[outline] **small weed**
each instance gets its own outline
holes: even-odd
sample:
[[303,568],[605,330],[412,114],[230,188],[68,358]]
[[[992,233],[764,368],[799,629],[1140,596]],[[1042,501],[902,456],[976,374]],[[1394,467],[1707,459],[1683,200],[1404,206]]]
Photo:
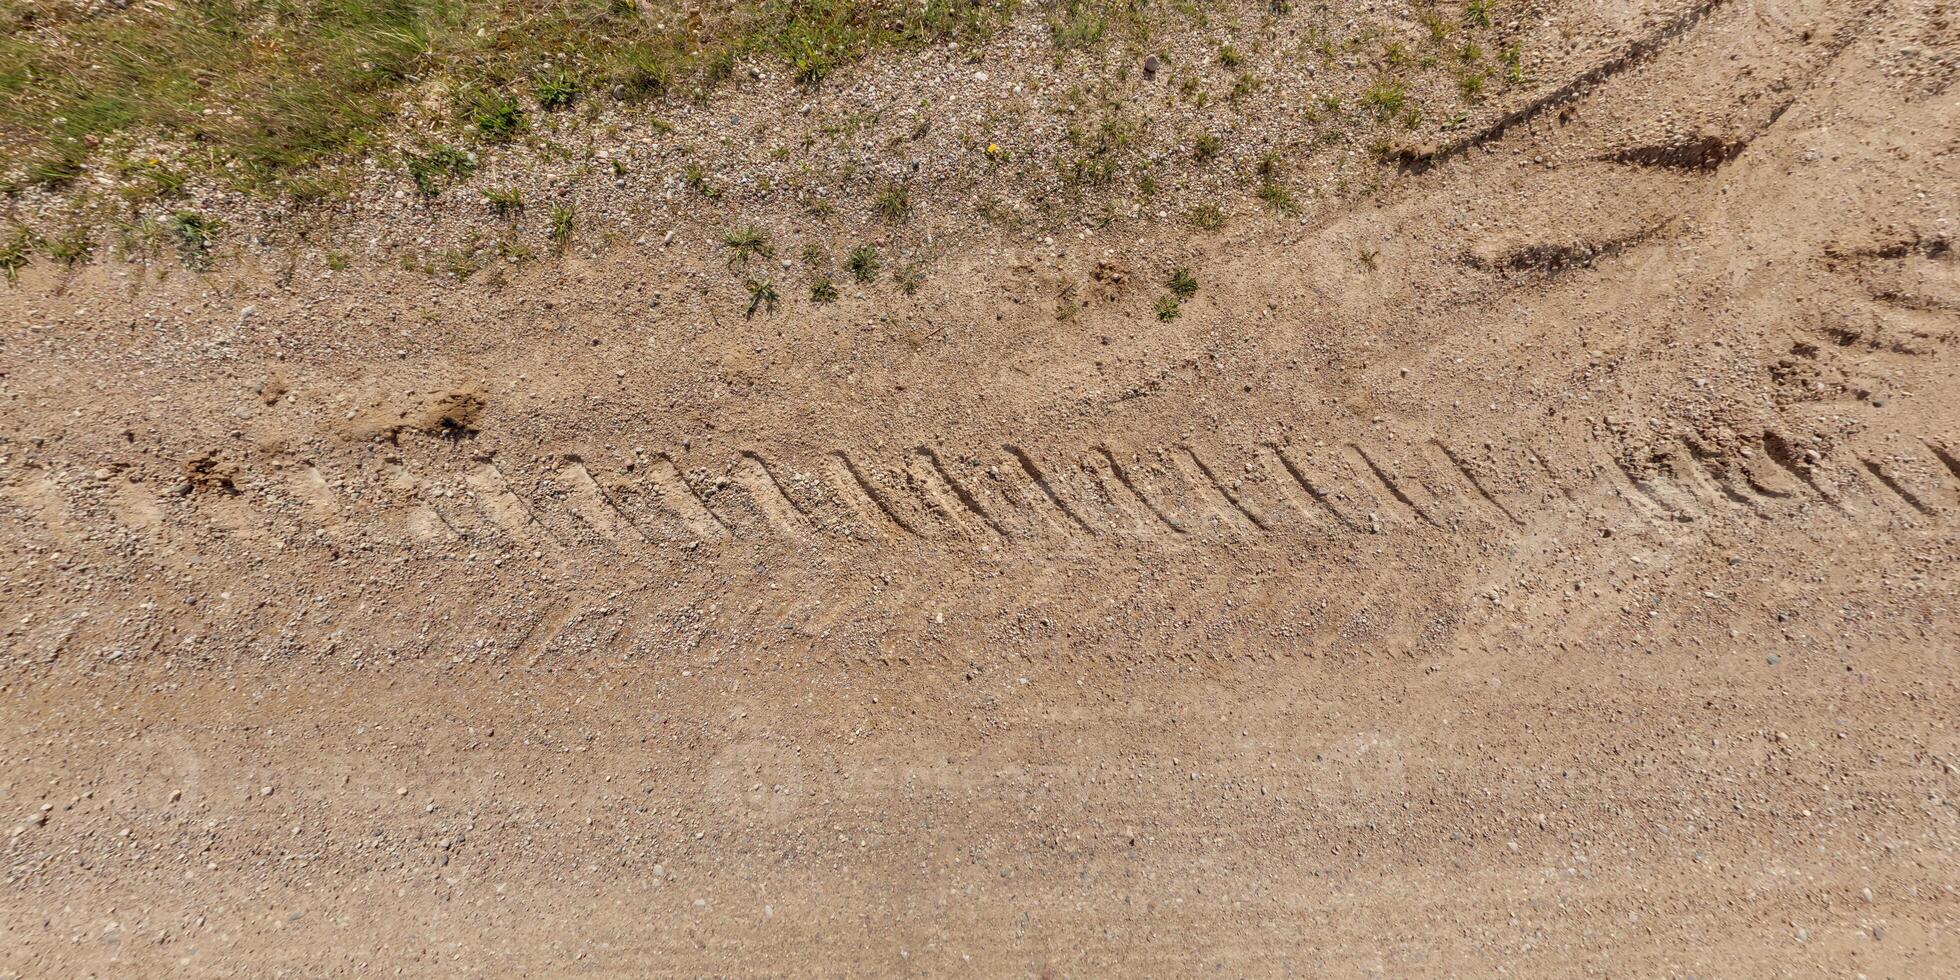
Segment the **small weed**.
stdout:
[[29,263],[31,255],[37,244],[36,236],[25,227],[17,226],[14,233],[4,244],[0,244],[0,273],[4,275],[9,282],[17,282],[19,270],[23,268]]
[[1181,313],[1181,307],[1177,298],[1170,295],[1165,295],[1157,298],[1153,304],[1154,314],[1159,321],[1167,323],[1177,318]]
[[1513,84],[1522,84],[1527,78],[1522,67],[1522,49],[1519,43],[1514,42],[1505,46],[1500,50],[1499,61],[1505,65],[1507,81]]
[[810,296],[811,302],[820,304],[835,302],[838,297],[838,290],[832,281],[827,278],[816,280],[811,286]]
[[1488,28],[1492,25],[1491,12],[1492,0],[1469,0],[1465,7],[1464,14],[1464,22],[1471,27],[1482,28]]
[[1198,290],[1198,283],[1193,273],[1187,268],[1180,267],[1176,269],[1166,283],[1166,287],[1180,299],[1190,299]]
[[688,188],[698,193],[703,197],[712,200],[720,198],[722,193],[720,189],[716,187],[711,183],[705,170],[697,163],[690,163],[684,170],[684,182]]
[[75,228],[46,244],[46,251],[49,257],[70,266],[85,262],[93,252],[95,244],[88,236],[84,229]]
[[1432,44],[1439,46],[1443,45],[1451,34],[1453,29],[1447,21],[1435,12],[1431,11],[1421,15],[1420,19],[1429,32]]
[[329,270],[337,272],[345,271],[351,267],[351,259],[345,252],[330,252],[325,257],[326,266]]
[[910,212],[909,190],[904,184],[892,183],[886,185],[876,196],[873,203],[873,210],[877,215],[890,222],[896,223],[904,220]]
[[1228,95],[1228,100],[1237,101],[1253,94],[1257,91],[1259,84],[1256,78],[1251,73],[1244,73],[1239,76]]
[[1077,297],[1077,285],[1071,280],[1063,282],[1059,291],[1055,311],[1055,318],[1060,321],[1073,321],[1086,304],[1082,303]]
[[750,300],[744,318],[752,318],[759,312],[773,313],[777,307],[779,299],[776,289],[769,280],[749,280],[747,284]]
[[801,254],[803,263],[812,270],[828,269],[831,263],[831,255],[825,247],[818,243],[813,242],[806,244]]
[[1358,251],[1357,258],[1362,266],[1371,271],[1377,269],[1380,253],[1378,249],[1371,249],[1363,248]]
[[426,154],[403,152],[403,162],[419,193],[426,197],[435,197],[448,180],[464,177],[474,169],[475,163],[467,153],[455,147],[443,146],[435,148]]
[[539,74],[533,81],[532,94],[543,111],[555,111],[568,108],[574,104],[581,94],[581,87],[576,77],[567,70],[560,68]]
[[1387,79],[1382,79],[1373,84],[1363,93],[1362,100],[1363,105],[1371,109],[1378,120],[1386,121],[1402,113],[1407,103],[1407,89],[1401,82]]
[[485,190],[484,195],[485,200],[494,214],[501,216],[510,216],[523,212],[525,204],[521,190],[513,187],[508,188]]
[[652,50],[640,47],[631,47],[618,52],[611,58],[604,77],[611,85],[616,96],[627,103],[645,102],[668,94],[673,86],[674,72],[670,62]]
[[880,259],[876,247],[868,244],[854,247],[847,256],[846,267],[859,282],[870,282],[875,278],[880,267]]
[[758,227],[750,225],[731,231],[723,237],[723,245],[729,252],[729,264],[732,268],[737,265],[744,265],[753,257],[759,256],[765,258],[773,256],[774,250],[768,239],[767,233]]
[[29,183],[50,189],[60,189],[83,175],[83,151],[71,145],[65,144],[54,152],[43,156],[30,163],[27,169],[27,179]]
[[1269,150],[1262,154],[1256,165],[1257,176],[1263,181],[1271,182],[1278,179],[1283,173],[1283,157],[1275,150]]
[[482,267],[482,260],[475,252],[454,248],[448,248],[439,253],[431,264],[430,272],[446,273],[459,281],[467,280]]
[[159,162],[153,160],[147,163],[131,165],[121,168],[120,175],[131,180],[141,180],[142,184],[130,184],[119,189],[119,193],[127,200],[142,201],[174,197],[184,193],[185,179],[182,175],[161,166]]
[[1222,141],[1216,135],[1205,133],[1194,138],[1191,149],[1194,159],[1200,162],[1207,162],[1216,158],[1222,150]]
[[1236,69],[1243,64],[1244,59],[1241,53],[1233,46],[1229,44],[1220,46],[1218,54],[1219,64],[1228,69]]
[[925,280],[925,274],[923,263],[914,261],[895,268],[893,274],[893,280],[903,294],[910,296],[916,293]]
[[163,226],[166,233],[176,244],[186,260],[199,265],[208,252],[213,239],[221,227],[221,222],[194,211],[177,211],[165,220]]
[[1078,157],[1060,164],[1062,177],[1070,186],[1102,186],[1114,180],[1120,169],[1121,163],[1112,156],[1100,154]]
[[1464,74],[1458,78],[1458,89],[1464,100],[1468,102],[1474,102],[1479,100],[1485,91],[1487,76],[1483,71],[1477,71]]
[[1276,180],[1267,180],[1258,187],[1257,196],[1269,207],[1278,213],[1289,214],[1295,210],[1295,204],[1289,190]]
[[1225,220],[1225,215],[1218,205],[1211,203],[1203,203],[1194,207],[1190,213],[1189,218],[1192,224],[1206,231],[1216,231],[1223,227]]
[[496,90],[470,86],[458,91],[458,112],[463,121],[483,139],[493,142],[507,141],[521,131],[525,121],[523,111],[516,101]]
[[1062,51],[1094,45],[1103,38],[1108,28],[1108,22],[1083,0],[1069,0],[1064,6],[1061,19],[1050,21],[1051,39],[1055,48]]
[[572,207],[560,205],[554,208],[550,217],[548,238],[555,249],[562,251],[569,243],[576,223],[576,212]]

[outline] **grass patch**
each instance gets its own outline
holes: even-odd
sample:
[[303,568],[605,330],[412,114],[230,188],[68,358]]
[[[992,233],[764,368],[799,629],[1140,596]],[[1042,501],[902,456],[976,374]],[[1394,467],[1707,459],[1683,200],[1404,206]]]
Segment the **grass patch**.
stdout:
[[752,258],[759,256],[765,258],[773,256],[774,250],[768,239],[767,233],[753,224],[732,231],[725,235],[722,242],[724,248],[729,251],[729,266],[744,265]]
[[715,200],[720,198],[722,193],[720,189],[712,183],[704,168],[697,163],[690,163],[685,169],[683,175],[684,182],[687,187],[709,200]]
[[1167,323],[1176,319],[1181,315],[1181,305],[1176,297],[1169,295],[1164,295],[1157,298],[1153,304],[1153,311],[1158,321]]
[[1068,0],[1049,23],[1052,42],[1056,49],[1064,51],[1092,46],[1102,41],[1109,28],[1108,20],[1089,3],[1078,0]]
[[746,318],[752,318],[759,312],[774,313],[778,305],[779,296],[772,282],[765,280],[750,280],[747,284],[750,300],[745,313]]
[[524,212],[525,202],[521,190],[515,187],[499,188],[484,191],[484,198],[493,213],[499,216],[507,217]]
[[498,90],[472,84],[461,89],[456,93],[456,110],[458,119],[480,138],[490,142],[507,142],[525,127],[526,121],[523,109],[514,99]]
[[1387,121],[1402,113],[1408,102],[1407,87],[1398,81],[1383,79],[1372,84],[1363,94],[1361,98],[1362,104],[1374,113],[1378,120]]
[[96,245],[83,228],[74,228],[55,239],[47,242],[45,248],[49,257],[66,265],[73,266],[86,262],[93,253]]
[[576,212],[572,207],[562,205],[554,208],[551,214],[547,237],[554,249],[562,251],[568,246],[576,224]]
[[98,139],[133,129],[200,149],[200,165],[233,186],[287,193],[311,187],[299,179],[306,170],[352,160],[376,145],[409,86],[433,81],[452,87],[459,122],[491,141],[509,139],[525,127],[524,95],[541,111],[560,110],[601,92],[626,102],[698,94],[725,80],[745,57],[776,60],[809,85],[876,51],[978,40],[1005,25],[1014,0],[741,0],[686,9],[674,3],[583,0],[519,3],[508,0],[213,0],[115,5],[85,15],[67,5],[8,0],[0,5],[0,145],[9,146],[11,179],[57,187],[82,175]]
[[876,247],[868,244],[854,247],[848,254],[846,261],[846,269],[860,282],[871,282],[876,276],[880,267],[880,257]]
[[221,228],[221,222],[197,212],[185,210],[176,212],[163,221],[163,230],[169,239],[174,242],[187,262],[200,267],[206,260],[212,244]]
[[582,94],[582,87],[577,77],[567,69],[557,68],[541,72],[534,78],[532,86],[533,97],[541,110],[549,112],[570,108]]
[[1269,179],[1261,183],[1256,192],[1259,199],[1274,211],[1284,214],[1292,214],[1297,208],[1289,190],[1278,181]]
[[890,183],[880,190],[873,201],[873,211],[880,217],[890,222],[897,223],[903,221],[909,213],[911,208],[909,189],[905,185],[898,183]]
[[1166,283],[1166,288],[1181,299],[1190,299],[1198,290],[1198,283],[1196,278],[1189,268],[1180,267],[1176,269]]
[[17,282],[19,271],[28,264],[37,243],[35,236],[26,227],[16,226],[14,232],[4,243],[0,243],[0,271],[10,283]]
[[419,193],[426,197],[435,197],[448,182],[467,176],[475,168],[475,162],[467,153],[455,147],[442,146],[422,155],[405,151],[402,155],[403,163]]

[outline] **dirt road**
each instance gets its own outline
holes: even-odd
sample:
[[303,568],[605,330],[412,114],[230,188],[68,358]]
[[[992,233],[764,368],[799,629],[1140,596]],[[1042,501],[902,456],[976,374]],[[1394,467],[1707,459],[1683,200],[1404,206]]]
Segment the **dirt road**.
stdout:
[[[1960,293],[1952,74],[1913,69],[1918,52],[1955,50],[1950,12],[1907,2],[1673,5],[1490,123],[1405,153],[1401,170],[1356,203],[1198,237],[1168,225],[1044,242],[975,234],[950,250],[929,291],[746,317],[708,283],[727,261],[706,244],[621,248],[544,265],[496,291],[427,288],[396,269],[360,269],[295,285],[257,265],[164,276],[132,263],[31,271],[1,297],[0,672],[0,975],[1335,975],[1944,976],[1960,965],[1960,757],[1954,657],[1960,646]],[[1171,320],[1151,312],[1172,267],[1199,284]],[[1074,279],[1087,305],[1058,319],[1057,284]]]

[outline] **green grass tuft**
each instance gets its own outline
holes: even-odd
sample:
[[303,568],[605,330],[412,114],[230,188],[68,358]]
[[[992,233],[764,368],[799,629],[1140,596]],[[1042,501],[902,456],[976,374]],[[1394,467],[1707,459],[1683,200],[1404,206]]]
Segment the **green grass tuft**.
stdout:
[[745,313],[745,318],[752,318],[759,312],[774,313],[778,305],[779,296],[772,282],[765,280],[750,280],[747,284],[750,301]]
[[749,225],[732,231],[724,236],[722,244],[729,252],[729,263],[731,267],[745,264],[753,257],[760,256],[766,258],[773,256],[774,250],[765,231],[753,225]]
[[576,76],[562,68],[542,72],[533,80],[532,93],[540,109],[549,112],[570,108],[582,93],[582,88]]
[[45,249],[50,258],[69,266],[85,263],[94,252],[95,242],[90,238],[85,229],[75,228],[46,243]]
[[876,276],[880,267],[879,253],[875,246],[866,244],[854,247],[848,254],[845,266],[859,282],[871,282]]
[[10,283],[18,281],[19,270],[29,264],[33,252],[39,241],[30,230],[22,226],[16,226],[12,236],[0,245],[0,271]]
[[890,183],[879,191],[873,202],[873,210],[879,217],[894,223],[903,221],[909,213],[911,208],[909,188],[900,183]]

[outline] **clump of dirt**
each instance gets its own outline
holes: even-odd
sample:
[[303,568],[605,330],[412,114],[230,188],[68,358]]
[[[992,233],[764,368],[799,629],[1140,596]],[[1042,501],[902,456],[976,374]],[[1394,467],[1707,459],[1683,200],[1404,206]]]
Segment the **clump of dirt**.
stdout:
[[356,415],[348,428],[348,434],[360,441],[384,440],[393,442],[406,430],[450,439],[473,439],[480,431],[478,420],[488,405],[488,398],[481,388],[474,386],[458,386],[424,391],[410,391]]
[[1574,268],[1588,267],[1598,260],[1616,255],[1651,238],[1659,229],[1649,228],[1612,238],[1564,243],[1549,242],[1529,244],[1495,254],[1473,251],[1464,254],[1461,261],[1478,270],[1508,273],[1528,273],[1555,274]]
[[1621,164],[1708,173],[1715,171],[1741,154],[1748,146],[1748,140],[1730,140],[1715,136],[1705,136],[1697,138],[1628,148],[1612,155],[1610,160]]
[[239,492],[236,481],[240,471],[236,463],[221,460],[209,454],[186,460],[183,465],[184,484],[195,491],[213,491],[234,495]]

